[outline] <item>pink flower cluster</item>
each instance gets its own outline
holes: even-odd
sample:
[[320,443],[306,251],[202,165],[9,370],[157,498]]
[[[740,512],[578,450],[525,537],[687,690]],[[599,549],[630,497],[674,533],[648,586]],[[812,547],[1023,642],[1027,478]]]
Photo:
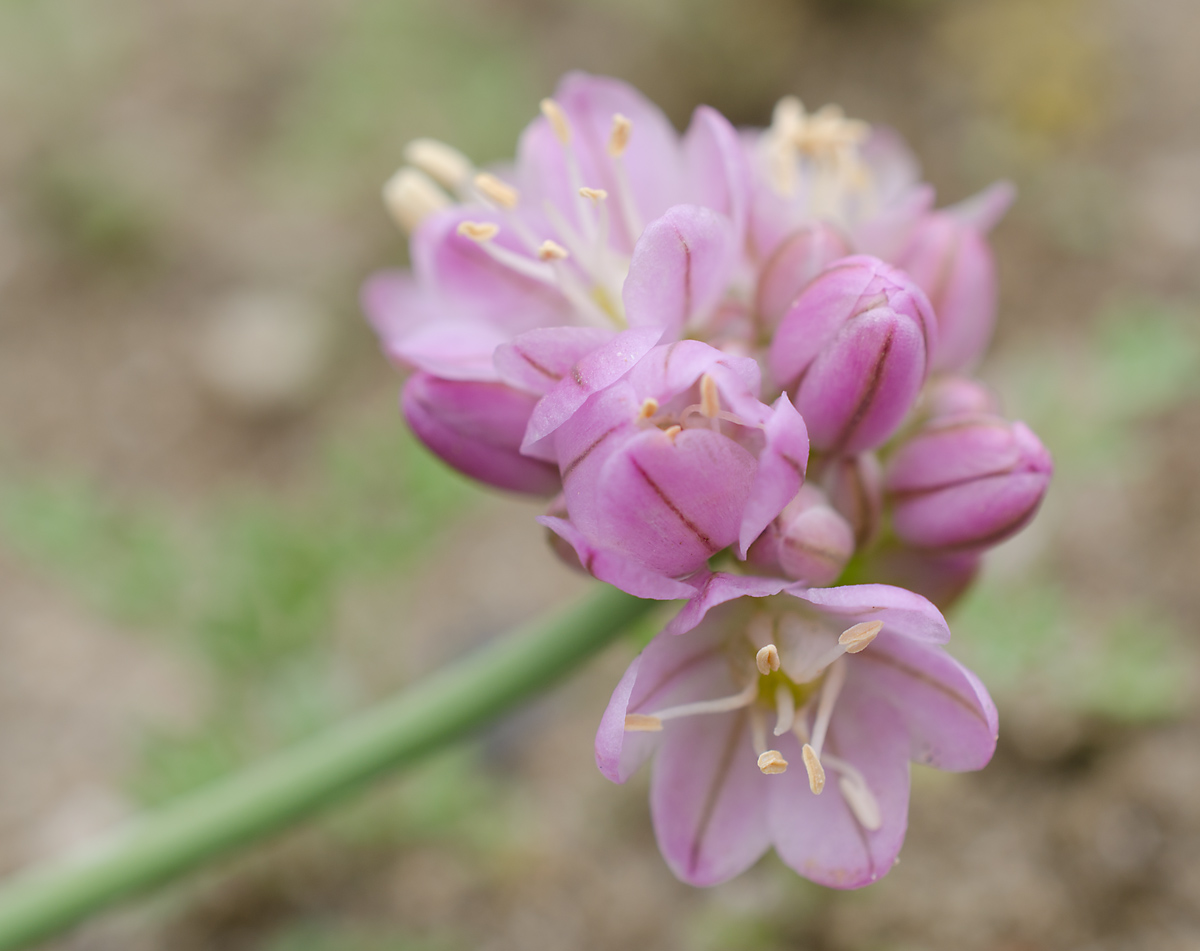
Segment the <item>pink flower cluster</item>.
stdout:
[[640,597],[687,603],[632,664],[615,691],[596,738],[596,763],[617,783],[653,754],[651,807],[660,849],[681,880],[707,886],[739,874],[771,847],[800,874],[832,887],[855,888],[886,874],[906,832],[910,760],[954,771],[982,768],[995,750],[997,713],[983,685],[941,647],[951,636],[940,611],[973,579],[984,551],[1022,528],[1036,512],[1051,476],[1050,456],[1025,425],[1003,419],[990,392],[968,376],[989,342],[995,314],[995,265],[985,235],[1012,200],[1003,183],[958,206],[937,211],[910,155],[894,134],[848,119],[833,106],[808,114],[794,98],[779,102],[769,129],[736,130],[717,112],[700,106],[683,136],[639,93],[615,80],[572,73],[521,136],[515,163],[482,170],[445,144],[419,139],[384,192],[388,208],[411,236],[413,272],[377,274],[364,287],[363,304],[390,357],[414,371],[403,389],[403,411],[416,436],[448,464],[491,486],[553,498],[543,521],[559,554],[591,575]]

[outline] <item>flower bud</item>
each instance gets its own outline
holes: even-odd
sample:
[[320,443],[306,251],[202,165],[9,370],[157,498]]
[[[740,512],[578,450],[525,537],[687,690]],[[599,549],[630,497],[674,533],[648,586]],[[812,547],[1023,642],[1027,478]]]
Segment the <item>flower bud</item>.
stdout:
[[421,372],[412,376],[404,386],[401,407],[411,428],[426,446],[448,464],[464,474],[498,488],[536,495],[549,495],[559,490],[560,484],[557,468],[551,464],[521,455],[519,451],[524,432],[537,397],[499,383],[445,379]]
[[834,261],[845,256],[849,249],[845,240],[837,230],[823,222],[815,222],[794,232],[781,242],[762,268],[757,286],[755,309],[766,330],[774,329],[807,284]]
[[863,575],[879,583],[899,586],[927,598],[943,611],[952,606],[976,578],[982,562],[982,554],[971,551],[929,552],[893,544],[879,548],[868,556],[863,565]]
[[996,315],[997,293],[994,259],[986,238],[975,228],[944,212],[935,212],[928,215],[917,225],[907,247],[896,261],[928,295],[938,323],[939,347],[933,358],[933,370],[963,370],[972,367],[984,353],[991,336]]
[[829,586],[840,576],[855,549],[854,533],[850,524],[830,506],[824,495],[819,489],[806,485],[751,548],[748,557],[756,566],[814,586]]
[[999,402],[995,395],[988,387],[970,378],[954,376],[944,376],[930,382],[923,391],[920,406],[920,415],[925,421],[944,420],[954,417],[981,415],[993,415],[999,413]]
[[997,416],[980,415],[930,423],[899,448],[888,464],[884,487],[892,506],[892,524],[897,537],[910,546],[926,549],[982,549],[996,544],[1017,532],[1030,520],[1045,494],[1052,471],[1051,457],[1034,434],[1021,422],[1009,422]]
[[834,455],[853,454],[879,446],[893,433],[911,406],[924,382],[936,332],[933,315],[923,292],[901,272],[872,257],[858,255],[838,261],[810,283],[785,314],[768,354],[769,368],[779,384],[795,394],[793,402],[806,420],[813,448]]

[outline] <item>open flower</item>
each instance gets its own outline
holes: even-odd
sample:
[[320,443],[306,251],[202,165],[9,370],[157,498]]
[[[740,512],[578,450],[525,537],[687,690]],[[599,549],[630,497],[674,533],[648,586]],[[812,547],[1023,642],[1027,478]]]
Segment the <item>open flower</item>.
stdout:
[[772,845],[786,864],[813,881],[835,888],[855,888],[877,880],[893,866],[906,832],[911,760],[954,771],[979,769],[991,759],[997,738],[997,713],[983,684],[939,646],[950,637],[942,615],[924,598],[884,584],[812,589],[759,578],[710,575],[700,584],[698,597],[633,661],[614,692],[596,736],[596,761],[605,777],[622,783],[652,755],[651,812],[659,847],[676,876],[692,885],[714,885],[743,872]]

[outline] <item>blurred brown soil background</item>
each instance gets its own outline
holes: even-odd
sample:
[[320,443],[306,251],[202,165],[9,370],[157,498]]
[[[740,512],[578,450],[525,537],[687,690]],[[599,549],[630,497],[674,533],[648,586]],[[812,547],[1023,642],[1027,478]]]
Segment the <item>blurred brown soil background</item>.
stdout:
[[0,1],[0,871],[58,855],[131,813],[182,792],[364,706],[483,639],[585,589],[544,548],[533,505],[472,490],[411,446],[394,405],[399,386],[357,312],[356,287],[370,270],[404,262],[404,243],[381,210],[379,189],[411,137],[440,136],[482,162],[503,157],[562,71],[578,67],[630,79],[683,126],[694,104],[708,102],[740,124],[764,124],[783,93],[900,129],[947,204],[1003,176],[1018,182],[1022,198],[994,236],[1002,278],[1000,331],[984,374],[1055,451],[1059,475],[1037,524],[995,554],[981,588],[952,619],[958,652],[992,684],[1001,709],[1001,749],[987,771],[961,777],[916,770],[908,844],[887,880],[858,893],[836,894],[805,884],[770,857],[741,879],[705,892],[679,885],[656,855],[641,777],[615,788],[594,770],[591,737],[609,691],[637,645],[624,641],[562,687],[468,746],[365,794],[288,835],[78,929],[52,946],[77,951],[401,951],[405,949],[736,949],[1038,951],[1200,948],[1200,710],[1195,702],[1200,579],[1200,7],[1191,0],[370,0]]

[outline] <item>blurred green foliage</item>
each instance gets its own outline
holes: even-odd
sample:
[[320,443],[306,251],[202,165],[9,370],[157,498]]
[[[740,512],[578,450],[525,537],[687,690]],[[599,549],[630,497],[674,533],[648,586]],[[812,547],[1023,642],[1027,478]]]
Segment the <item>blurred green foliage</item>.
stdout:
[[455,951],[466,946],[462,941],[450,936],[411,936],[397,935],[392,928],[376,933],[359,924],[300,921],[292,924],[263,945],[263,951]]
[[390,418],[384,430],[343,434],[327,452],[311,484],[290,498],[258,491],[213,501],[196,520],[185,521],[149,504],[120,504],[86,482],[31,480],[0,483],[0,534],[6,547],[68,582],[84,599],[115,620],[168,634],[208,664],[215,693],[210,718],[192,734],[152,733],[147,742],[146,767],[133,783],[144,800],[158,801],[210,780],[267,749],[301,737],[335,720],[356,702],[351,689],[338,679],[327,640],[338,603],[348,585],[388,576],[412,561],[474,496],[475,489],[430,456]]

